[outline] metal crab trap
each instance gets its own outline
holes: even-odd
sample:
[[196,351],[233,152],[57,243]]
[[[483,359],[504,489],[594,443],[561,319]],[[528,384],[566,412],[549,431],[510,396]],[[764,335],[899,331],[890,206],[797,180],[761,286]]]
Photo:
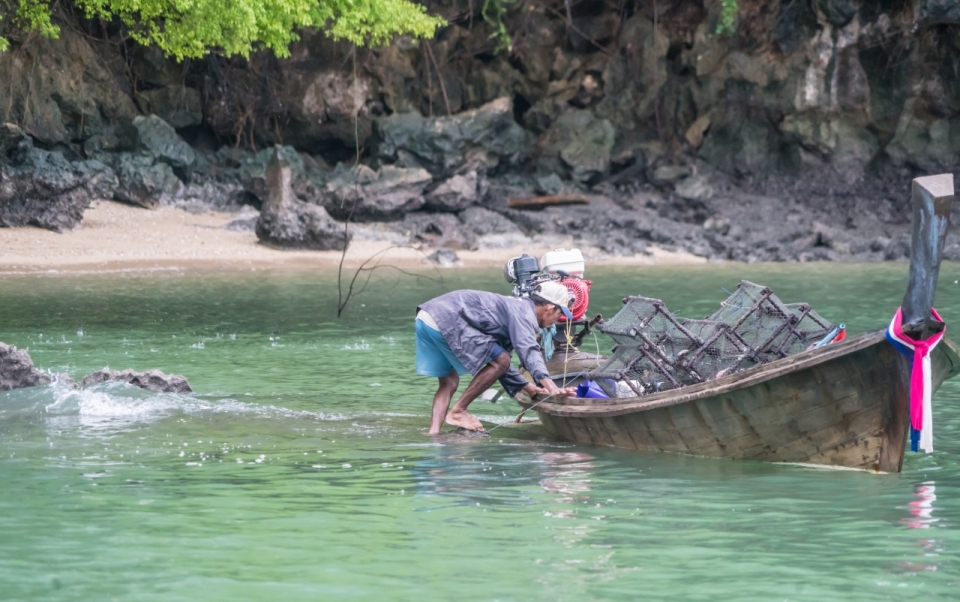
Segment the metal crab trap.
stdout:
[[625,298],[623,308],[612,319],[599,323],[598,329],[612,337],[617,343],[610,358],[599,368],[586,374],[585,378],[595,381],[610,397],[637,396],[698,383],[778,359],[805,349],[827,335],[834,327],[804,303],[784,304],[766,287],[742,280],[737,288],[715,313],[702,320],[681,318],[673,315],[660,300],[638,296]]

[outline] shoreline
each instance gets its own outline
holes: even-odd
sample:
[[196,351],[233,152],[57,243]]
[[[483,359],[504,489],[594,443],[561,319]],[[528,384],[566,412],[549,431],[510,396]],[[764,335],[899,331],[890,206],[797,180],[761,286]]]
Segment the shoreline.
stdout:
[[[72,231],[58,233],[39,228],[0,228],[0,276],[6,275],[219,269],[287,270],[336,269],[343,255],[338,251],[281,250],[261,245],[253,232],[230,231],[224,228],[239,214],[214,212],[194,213],[168,206],[150,210],[116,202],[99,200],[90,204],[80,225]],[[343,265],[355,267],[369,260],[404,268],[445,268],[500,267],[510,258],[525,253],[538,257],[551,249],[577,247],[573,239],[531,240],[529,245],[510,247],[483,247],[474,251],[456,250],[460,263],[450,266],[441,266],[425,259],[433,248],[398,247],[387,240],[354,240],[348,249]],[[607,255],[588,247],[578,246],[591,265],[695,265],[708,263],[706,259],[690,254],[649,247],[649,253],[630,256]]]

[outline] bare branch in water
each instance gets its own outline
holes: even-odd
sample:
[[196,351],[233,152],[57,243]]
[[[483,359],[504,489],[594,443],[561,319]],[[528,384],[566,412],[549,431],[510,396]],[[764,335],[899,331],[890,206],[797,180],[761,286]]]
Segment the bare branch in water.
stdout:
[[[443,279],[436,267],[433,269],[439,274],[436,278],[412,272],[391,264],[379,264],[380,260],[385,253],[395,249],[411,249],[421,253],[426,257],[422,250],[410,245],[392,245],[375,253],[366,259],[356,270],[351,278],[345,297],[342,286],[343,278],[343,271],[346,249],[343,251],[338,269],[338,303],[337,318],[341,316],[351,298],[362,293],[368,284],[373,271],[383,268],[389,268],[397,271],[402,274],[438,283],[443,287]],[[356,290],[357,280],[363,272],[368,273],[360,288]],[[345,226],[345,236],[349,223],[349,216]],[[369,264],[376,261],[373,266]],[[351,217],[354,210],[351,209]]]

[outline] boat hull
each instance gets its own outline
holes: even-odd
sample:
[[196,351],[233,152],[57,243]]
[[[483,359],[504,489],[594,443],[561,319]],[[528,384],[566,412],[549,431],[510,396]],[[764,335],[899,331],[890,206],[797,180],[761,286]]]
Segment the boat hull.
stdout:
[[[879,472],[900,472],[909,428],[910,361],[892,347],[881,331],[860,335],[824,349],[810,350],[746,371],[685,388],[641,397],[604,400],[555,398],[539,402],[520,399],[521,404],[536,411],[545,427],[559,436],[573,442],[635,449],[765,461],[805,463],[847,467]],[[931,355],[934,388],[960,371],[960,358],[953,343],[945,338]]]

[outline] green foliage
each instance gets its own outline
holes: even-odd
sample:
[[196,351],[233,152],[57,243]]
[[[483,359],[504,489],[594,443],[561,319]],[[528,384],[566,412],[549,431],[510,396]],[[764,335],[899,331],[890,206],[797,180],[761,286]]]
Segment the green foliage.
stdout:
[[735,26],[738,9],[737,0],[721,0],[721,10],[716,29],[716,34],[731,34],[735,32]]
[[[36,32],[46,37],[55,38],[59,35],[59,28],[51,22],[51,15],[48,2],[43,0],[21,0],[12,6],[9,1],[0,0],[0,21],[6,15],[12,15],[14,25],[22,30]],[[0,35],[0,51],[6,51],[9,46],[8,40]]]
[[[118,18],[128,27],[133,38],[143,44],[155,44],[167,54],[181,60],[186,57],[197,58],[215,49],[227,55],[246,55],[259,48],[267,48],[280,57],[289,56],[288,44],[299,39],[296,31],[305,27],[323,28],[335,39],[344,39],[358,45],[383,45],[399,34],[411,34],[416,37],[432,37],[438,27],[444,24],[442,19],[428,15],[423,6],[407,0],[73,0],[89,17]],[[56,37],[58,30],[50,21],[50,0],[15,0],[17,4],[16,25],[27,31],[34,31],[49,37]]]
[[495,54],[499,54],[502,51],[513,52],[512,39],[503,20],[503,17],[507,10],[506,5],[513,2],[515,0],[485,0],[482,8],[481,13],[485,21],[492,26],[494,30],[490,37],[496,40]]

